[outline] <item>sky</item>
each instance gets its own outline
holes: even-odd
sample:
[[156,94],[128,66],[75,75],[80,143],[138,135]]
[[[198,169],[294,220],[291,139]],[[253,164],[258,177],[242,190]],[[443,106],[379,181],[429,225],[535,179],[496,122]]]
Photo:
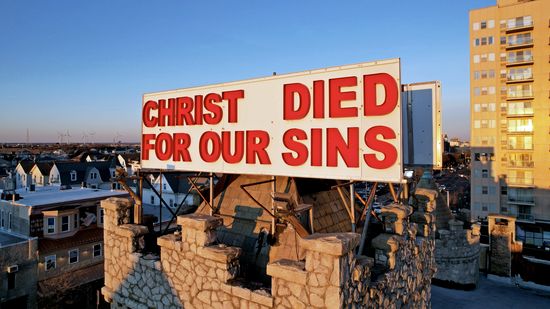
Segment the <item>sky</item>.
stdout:
[[28,131],[30,142],[59,142],[59,135],[69,133],[71,142],[109,142],[113,141],[138,142],[140,133],[142,94],[150,92],[218,83],[299,71],[400,57],[402,83],[438,80],[442,83],[443,131],[450,136],[469,140],[469,61],[468,10],[495,5],[496,0],[338,1],[92,1],[37,1],[0,0],[0,142],[26,142]]

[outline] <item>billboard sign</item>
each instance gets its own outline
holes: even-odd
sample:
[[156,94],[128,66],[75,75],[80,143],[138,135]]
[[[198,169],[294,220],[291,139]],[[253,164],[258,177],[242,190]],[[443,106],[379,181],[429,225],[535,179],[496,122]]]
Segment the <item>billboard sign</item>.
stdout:
[[142,108],[142,143],[141,164],[143,168],[239,174],[274,175],[316,178],[395,182],[400,182],[402,178],[402,155],[400,63],[399,59],[387,60],[321,69],[220,84],[144,94]]

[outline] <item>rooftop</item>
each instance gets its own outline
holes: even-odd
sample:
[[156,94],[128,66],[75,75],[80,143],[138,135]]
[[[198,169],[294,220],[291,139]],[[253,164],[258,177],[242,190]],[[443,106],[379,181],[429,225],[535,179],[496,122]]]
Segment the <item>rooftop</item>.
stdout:
[[29,239],[25,237],[20,237],[15,235],[2,232],[0,232],[0,248],[3,247],[17,243],[26,241]]
[[[20,195],[21,199],[15,201],[15,205],[32,207],[37,206],[84,200],[106,198],[114,196],[122,196],[127,195],[127,191],[118,191],[84,188],[75,188],[64,190],[60,190],[60,186],[47,186],[43,187],[36,187],[36,191],[28,191],[23,188],[15,191]],[[8,201],[3,201],[6,202],[12,202]]]

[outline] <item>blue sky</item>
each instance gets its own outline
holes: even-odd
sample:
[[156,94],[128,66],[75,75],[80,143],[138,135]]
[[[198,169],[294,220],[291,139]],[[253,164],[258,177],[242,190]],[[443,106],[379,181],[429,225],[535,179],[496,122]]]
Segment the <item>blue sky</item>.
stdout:
[[29,128],[31,142],[58,141],[58,132],[70,132],[72,141],[81,141],[83,132],[95,132],[94,141],[112,141],[117,133],[122,141],[139,141],[141,97],[142,93],[271,75],[274,71],[284,73],[389,58],[400,57],[402,61],[402,82],[407,83],[435,80],[442,81],[444,131],[453,136],[469,139],[469,67],[468,10],[496,4],[496,0],[429,1],[158,1],[30,1],[0,0],[0,142],[24,142]]

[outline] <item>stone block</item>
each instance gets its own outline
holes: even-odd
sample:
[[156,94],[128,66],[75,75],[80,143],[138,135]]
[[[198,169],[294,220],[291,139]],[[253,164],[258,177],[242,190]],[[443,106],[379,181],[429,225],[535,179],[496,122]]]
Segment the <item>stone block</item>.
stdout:
[[197,255],[198,255],[204,258],[223,263],[227,263],[232,261],[236,259],[240,256],[242,252],[242,248],[233,247],[229,247],[222,245],[215,245],[217,246],[201,247],[197,247]]
[[356,233],[328,233],[326,234],[313,234],[300,239],[300,246],[304,249],[334,256],[341,256],[346,254],[355,249],[359,243],[360,239],[360,235]]
[[172,250],[174,250],[176,241],[176,239],[175,235],[171,234],[167,234],[169,235],[164,235],[160,237],[157,238],[157,244],[161,247]]
[[271,307],[269,308],[273,307],[273,298],[268,292],[261,290],[257,290],[259,291],[252,291],[251,294],[251,301],[258,304],[262,306]]
[[203,232],[211,230],[216,228],[219,226],[223,225],[223,220],[222,218],[206,215],[195,213],[188,215],[178,216],[177,223],[181,226],[184,231],[187,229],[192,229]]
[[249,300],[251,299],[251,290],[243,287],[241,286],[233,285],[231,289],[231,294],[242,299]]
[[274,262],[267,265],[266,271],[269,276],[282,279],[286,281],[292,282],[300,284],[305,285],[307,280],[307,274],[308,274],[305,270],[305,266],[304,262],[300,261],[286,260],[282,259]]
[[144,235],[148,233],[148,230],[146,226],[131,224],[125,224],[118,226],[119,227],[114,230],[118,236],[132,238]]

